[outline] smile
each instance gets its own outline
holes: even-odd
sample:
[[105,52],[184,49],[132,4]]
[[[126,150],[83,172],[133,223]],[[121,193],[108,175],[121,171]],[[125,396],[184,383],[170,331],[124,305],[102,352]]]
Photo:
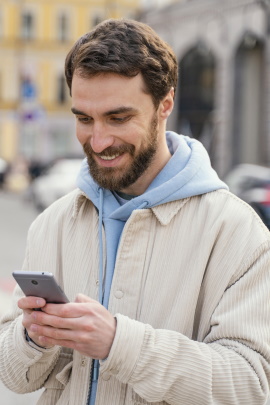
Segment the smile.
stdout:
[[101,154],[100,158],[104,160],[108,160],[106,161],[112,160],[118,157],[119,156],[121,155],[119,154],[114,154],[116,155],[108,156],[102,156]]

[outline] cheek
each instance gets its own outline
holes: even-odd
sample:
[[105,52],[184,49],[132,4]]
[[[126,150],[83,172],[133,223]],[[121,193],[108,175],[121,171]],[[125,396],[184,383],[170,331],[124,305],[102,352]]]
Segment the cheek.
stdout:
[[78,140],[82,145],[85,144],[88,138],[87,132],[85,128],[81,128],[83,127],[79,124],[81,123],[77,123],[76,126],[76,136]]
[[136,147],[134,148],[137,150],[146,145],[148,137],[148,132],[146,128],[142,125],[131,125],[133,126],[126,127],[124,132],[123,133],[122,139],[126,142],[131,144]]

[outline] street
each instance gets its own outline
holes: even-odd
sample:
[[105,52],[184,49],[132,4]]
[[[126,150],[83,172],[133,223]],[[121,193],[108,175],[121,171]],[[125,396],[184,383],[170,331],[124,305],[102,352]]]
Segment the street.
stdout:
[[[7,311],[10,301],[10,297],[15,284],[11,274],[13,270],[20,269],[23,261],[26,243],[27,231],[31,223],[37,215],[37,213],[30,203],[26,201],[20,196],[2,191],[0,189],[0,242],[1,240],[0,250],[0,316]],[[7,389],[0,380],[0,392],[1,404],[6,405],[34,405],[40,396],[40,392],[22,395],[16,394]]]

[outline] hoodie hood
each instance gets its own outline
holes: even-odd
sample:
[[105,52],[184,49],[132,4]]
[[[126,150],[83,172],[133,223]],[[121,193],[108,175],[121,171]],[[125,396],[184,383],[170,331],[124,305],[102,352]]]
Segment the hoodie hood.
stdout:
[[[228,189],[227,185],[219,179],[216,172],[211,166],[210,160],[207,152],[203,145],[195,139],[169,131],[166,133],[167,143],[172,157],[143,194],[135,197],[131,200],[121,206],[111,191],[103,189],[103,216],[125,222],[129,217],[134,209],[149,208],[165,203],[213,191],[219,189]],[[78,186],[91,200],[98,209],[100,205],[100,197],[101,187],[90,177],[87,161],[85,158],[77,182]]]

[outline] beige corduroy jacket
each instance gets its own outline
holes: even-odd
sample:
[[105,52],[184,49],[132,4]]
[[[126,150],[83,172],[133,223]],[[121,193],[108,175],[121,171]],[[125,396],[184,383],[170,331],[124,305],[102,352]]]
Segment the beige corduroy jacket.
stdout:
[[[265,404],[269,390],[270,364],[270,234],[250,207],[227,191],[221,190],[165,204],[154,208],[134,211],[125,226],[120,243],[108,309],[117,316],[117,332],[108,359],[101,363],[96,405],[166,404],[177,405],[256,405]],[[98,216],[93,204],[78,190],[56,202],[39,216],[30,229],[24,270],[54,272],[71,301],[80,292],[97,299],[98,295]],[[15,304],[22,293],[17,289],[14,295],[14,306],[1,322],[0,346],[0,377],[7,387],[21,394],[46,387],[37,405],[86,405],[89,389],[91,359],[83,357],[80,353],[58,347],[46,350],[26,341],[21,321],[22,314]]]

